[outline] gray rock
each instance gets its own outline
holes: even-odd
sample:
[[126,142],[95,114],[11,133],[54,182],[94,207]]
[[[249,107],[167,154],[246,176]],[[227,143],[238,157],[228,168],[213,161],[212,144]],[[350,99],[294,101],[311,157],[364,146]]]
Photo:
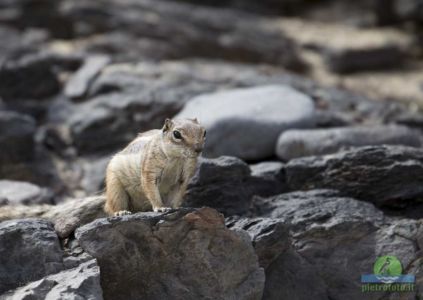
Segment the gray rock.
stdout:
[[[314,291],[319,299],[363,299],[359,278],[363,274],[371,274],[373,270],[373,265],[377,257],[388,254],[397,256],[406,270],[420,255],[416,246],[419,233],[421,229],[421,222],[407,219],[401,220],[384,217],[383,213],[375,208],[372,204],[345,197],[340,197],[336,191],[324,190],[317,190],[306,192],[296,192],[284,194],[264,199],[256,199],[256,206],[262,209],[255,212],[263,217],[279,218],[288,226],[293,242],[293,247],[277,258],[266,270],[266,284],[264,296],[274,300],[280,295],[291,295],[296,299],[308,299]],[[308,279],[310,284],[314,285],[313,289],[302,288],[298,293],[294,293],[296,284],[302,284],[301,275]],[[370,293],[367,299],[381,299],[384,294],[378,293]],[[289,270],[294,270],[295,275],[290,274]],[[280,278],[287,278],[286,282]]]
[[288,232],[288,226],[282,220],[266,218],[250,218],[230,217],[225,220],[227,226],[232,230],[245,230],[250,236],[253,242],[254,247],[258,257],[260,266],[266,270],[277,258],[291,247],[291,241]]
[[59,272],[64,269],[63,260],[63,253],[57,236],[51,223],[45,220],[31,219],[23,219],[17,220],[7,221],[0,223],[0,294],[39,279],[47,275]]
[[47,57],[36,55],[30,55],[16,61],[9,61],[0,68],[0,82],[2,82],[0,89],[0,95],[5,101],[20,99],[42,99],[56,94],[60,89],[60,84],[55,74],[52,69],[50,62]]
[[157,97],[152,91],[142,91],[127,93],[114,93],[98,97],[87,102],[75,106],[74,111],[67,119],[67,123],[70,128],[72,138],[76,147],[80,153],[86,154],[107,149],[109,150],[125,144],[135,137],[137,133],[155,128],[161,128],[165,119],[175,114],[181,106],[179,102]]
[[0,111],[0,144],[2,145],[2,149],[0,152],[0,163],[3,165],[18,162],[31,160],[33,158],[34,150],[34,136],[36,128],[35,120],[29,116],[9,111]]
[[231,217],[226,220],[227,226],[233,230],[245,229],[249,234],[251,238],[261,266],[265,268],[266,279],[263,299],[328,299],[326,283],[318,274],[318,269],[297,253],[293,248],[291,239],[288,233],[290,224],[281,219],[259,218],[235,218]]
[[101,286],[100,285],[100,270],[95,260],[90,260],[73,269],[63,271],[56,274],[47,276],[40,280],[30,283],[25,286],[9,292],[1,296],[0,298],[5,300],[10,299],[10,300],[31,299],[37,300],[76,299],[99,300],[103,299]]
[[152,213],[140,213],[134,215],[97,220],[78,229],[76,236],[82,248],[97,259],[101,270],[101,283],[105,298],[116,299],[163,299],[167,298],[182,299],[218,298],[223,299],[261,299],[264,283],[264,272],[258,265],[257,258],[251,245],[245,235],[232,232],[225,228],[222,216],[212,209],[204,208],[199,210],[185,209],[163,215]]
[[197,169],[188,187],[187,192],[184,198],[184,206],[191,207],[197,207],[208,206],[214,208],[227,215],[244,214],[248,212],[254,195],[265,196],[274,195],[286,190],[282,167],[280,163],[267,163],[253,167],[253,174],[247,164],[238,158],[224,156],[214,159],[201,158],[198,163]]
[[92,194],[97,193],[105,189],[105,177],[107,166],[111,158],[110,156],[105,156],[107,157],[102,157],[94,160],[92,159],[84,161],[83,166],[83,177],[81,183],[82,187],[87,194]]
[[259,195],[265,197],[282,193],[287,191],[287,188],[285,184],[285,173],[284,164],[280,162],[264,162],[250,165],[251,171],[251,177],[248,181],[248,185],[251,190],[253,190],[255,195]]
[[423,188],[420,183],[423,179],[423,150],[402,146],[367,146],[327,156],[301,158],[292,160],[285,166],[287,183],[290,190],[307,190],[319,188],[326,188],[339,190],[344,195],[371,202],[379,206],[404,206],[418,200],[423,194]]
[[200,96],[189,101],[184,108],[176,117],[183,118],[192,118],[197,117],[207,130],[207,138],[204,155],[211,157],[223,155],[230,155],[250,160],[267,158],[273,155],[277,138],[282,131],[292,128],[298,128],[311,127],[314,122],[313,117],[314,107],[313,103],[309,97],[289,87],[288,86],[264,86],[252,88],[239,89]]
[[83,65],[73,76],[67,83],[65,87],[64,92],[67,97],[79,99],[85,96],[91,84],[105,66],[110,62],[110,58],[106,56],[101,56],[96,56],[88,57]]
[[288,130],[281,134],[278,140],[276,148],[276,153],[280,159],[285,160],[306,156],[330,154],[355,147],[377,145],[402,145],[416,147],[422,146],[422,137],[418,132],[403,126],[389,125],[387,126],[377,125],[375,126],[363,126],[308,130]]
[[[102,34],[106,38],[109,32],[115,33],[114,39],[117,32],[124,32],[128,37],[119,39],[123,44],[109,39],[93,49],[86,48],[91,52],[112,54],[121,61],[128,61],[128,59],[152,58],[156,60],[207,57],[219,58],[233,61],[270,63],[280,65],[290,69],[299,70],[305,70],[305,64],[298,55],[296,44],[278,30],[269,30],[259,17],[252,14],[242,13],[236,10],[198,6],[177,2],[161,2],[148,0],[138,1],[131,0],[126,2],[116,1],[107,1],[101,4],[88,1],[66,1],[67,5],[62,5],[61,14],[73,21],[78,35],[87,35]],[[96,11],[96,15],[86,14],[87,10]],[[139,53],[134,53],[132,49],[139,49]]]
[[370,203],[361,202],[352,198],[341,197],[337,191],[329,190],[312,190],[307,192],[293,192],[265,198],[256,197],[254,200],[255,215],[271,218],[276,218],[281,219],[290,224],[290,230],[295,233],[311,232],[315,229],[321,230],[326,223],[333,227],[340,226],[345,226],[344,222],[354,224],[355,222],[377,224],[383,222],[383,213],[377,209]]
[[191,207],[198,207],[207,206],[212,207],[228,215],[245,213],[249,208],[253,194],[246,184],[247,181],[250,177],[250,169],[248,165],[238,158],[232,157],[221,157],[217,159],[210,159],[200,158],[197,169],[188,187],[187,192],[184,198],[184,206]]
[[52,191],[46,188],[42,188],[36,185],[27,182],[23,182],[6,180],[0,180],[0,199],[3,199],[7,202],[3,204],[33,204],[48,203],[52,203],[53,197]]
[[331,49],[326,52],[326,62],[330,70],[334,72],[343,74],[361,71],[388,69],[401,67],[404,63],[407,57],[407,53],[396,45],[387,44],[383,46],[372,48],[351,49],[347,48],[335,49]]

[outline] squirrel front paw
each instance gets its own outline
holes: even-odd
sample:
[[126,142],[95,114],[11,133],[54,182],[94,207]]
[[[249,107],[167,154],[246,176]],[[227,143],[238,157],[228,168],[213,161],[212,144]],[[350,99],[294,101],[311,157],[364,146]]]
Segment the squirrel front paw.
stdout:
[[155,212],[167,212],[173,209],[170,207],[154,207],[153,210]]
[[115,212],[114,215],[115,216],[121,216],[133,214],[131,212],[126,210],[122,210],[122,211]]

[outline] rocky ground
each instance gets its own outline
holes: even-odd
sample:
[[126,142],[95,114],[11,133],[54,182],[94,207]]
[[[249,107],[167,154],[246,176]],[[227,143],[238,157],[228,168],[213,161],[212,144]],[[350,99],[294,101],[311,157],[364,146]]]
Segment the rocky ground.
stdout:
[[[76,0],[0,0],[0,187],[0,299],[379,299],[421,299],[423,295],[423,112],[423,45],[422,40],[423,6],[420,0],[309,1],[305,0],[264,1]],[[149,212],[107,219],[102,210],[105,168],[111,156],[140,132],[161,126],[167,117],[197,117],[208,129],[205,151],[185,197],[185,207],[164,214]],[[372,273],[376,257],[394,254],[402,263],[403,273],[417,275],[414,291],[406,293],[362,293],[359,275]]]

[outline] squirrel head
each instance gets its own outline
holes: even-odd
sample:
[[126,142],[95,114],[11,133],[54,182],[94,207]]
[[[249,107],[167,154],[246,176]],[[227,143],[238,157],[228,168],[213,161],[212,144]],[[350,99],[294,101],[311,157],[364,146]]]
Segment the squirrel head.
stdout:
[[199,156],[203,149],[206,137],[206,129],[200,124],[196,118],[194,119],[176,119],[174,120],[166,119],[162,131],[166,154],[173,157],[178,156],[194,158]]

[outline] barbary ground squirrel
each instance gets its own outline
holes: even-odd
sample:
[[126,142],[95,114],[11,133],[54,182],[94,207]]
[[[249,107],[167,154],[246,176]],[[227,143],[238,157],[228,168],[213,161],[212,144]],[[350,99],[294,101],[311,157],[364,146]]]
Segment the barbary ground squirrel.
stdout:
[[113,157],[108,165],[106,175],[106,201],[104,209],[110,215],[124,215],[132,212],[153,210],[154,211],[166,211],[172,208],[180,207],[188,184],[195,171],[198,157],[203,149],[206,133],[205,128],[200,125],[197,119],[186,119],[174,120],[166,119],[164,126],[161,130],[152,130],[142,133],[124,149]]

